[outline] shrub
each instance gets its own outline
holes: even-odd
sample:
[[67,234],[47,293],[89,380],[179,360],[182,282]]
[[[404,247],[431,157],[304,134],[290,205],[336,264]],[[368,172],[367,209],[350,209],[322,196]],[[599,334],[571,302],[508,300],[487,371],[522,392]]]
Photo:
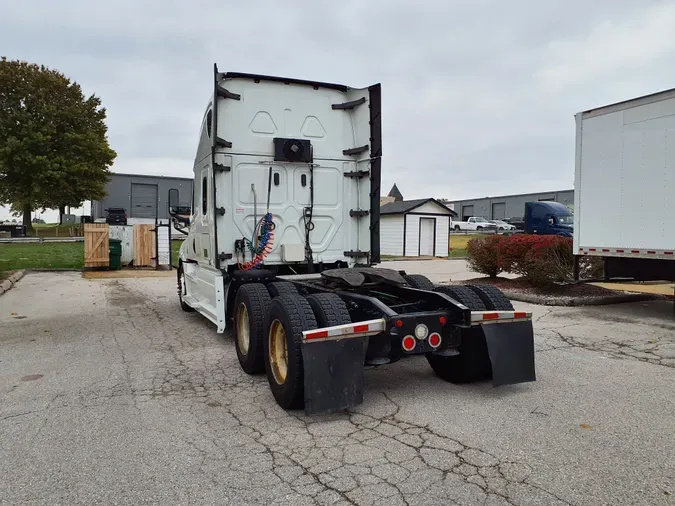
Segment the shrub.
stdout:
[[522,276],[534,285],[542,287],[571,280],[573,276],[574,258],[572,251],[572,239],[559,236],[551,236],[517,234],[510,236],[493,235],[470,241],[467,250],[471,269],[495,278],[500,272],[507,272]]
[[472,239],[467,244],[467,252],[469,265],[472,270],[486,275],[492,278],[497,277],[504,269],[500,261],[501,257],[500,252],[501,244],[506,236],[496,234]]

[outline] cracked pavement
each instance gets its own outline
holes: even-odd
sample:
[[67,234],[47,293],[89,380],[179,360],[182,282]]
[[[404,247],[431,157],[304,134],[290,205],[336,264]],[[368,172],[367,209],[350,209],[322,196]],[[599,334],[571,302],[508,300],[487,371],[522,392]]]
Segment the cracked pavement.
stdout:
[[284,412],[274,402],[264,376],[248,376],[240,370],[229,331],[219,336],[203,317],[179,310],[173,277],[89,281],[74,273],[30,273],[0,301],[0,504],[208,504],[231,505],[522,505],[675,504],[675,324],[670,303],[660,301],[591,308],[556,308],[517,304],[518,309],[534,310],[538,382],[493,389],[490,384],[450,385],[435,377],[422,356],[388,366],[366,369],[365,403],[344,414],[308,417],[301,412]]

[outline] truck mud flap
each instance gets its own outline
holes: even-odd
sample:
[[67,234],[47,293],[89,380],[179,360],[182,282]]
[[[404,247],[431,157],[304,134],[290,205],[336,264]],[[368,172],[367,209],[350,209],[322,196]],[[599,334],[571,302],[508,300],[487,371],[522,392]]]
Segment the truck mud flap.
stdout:
[[492,366],[493,387],[512,384],[536,381],[535,365],[534,338],[533,326],[531,321],[496,324],[486,324],[481,326],[484,333]]
[[320,413],[330,413],[353,407],[363,402],[364,380],[364,364],[368,343],[368,337],[319,341],[302,343],[302,351],[304,371],[304,385],[305,413],[308,415]]

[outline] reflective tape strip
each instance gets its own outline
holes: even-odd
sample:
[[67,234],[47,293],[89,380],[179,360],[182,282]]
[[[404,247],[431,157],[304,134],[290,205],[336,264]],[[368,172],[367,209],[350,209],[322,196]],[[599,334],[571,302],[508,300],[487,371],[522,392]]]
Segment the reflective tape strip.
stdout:
[[386,327],[386,323],[385,319],[372,320],[342,325],[303,331],[303,339],[308,342],[313,342],[332,339],[340,339],[360,337],[378,334],[384,331]]
[[471,321],[472,325],[476,325],[486,323],[498,322],[515,321],[528,320],[532,318],[532,312],[506,311],[489,311],[485,312],[475,311],[471,311]]
[[579,247],[579,252],[587,256],[589,252],[597,253],[598,252],[607,253],[611,255],[614,254],[645,255],[660,255],[675,256],[675,250],[649,250],[631,249],[631,250],[615,248],[601,248]]

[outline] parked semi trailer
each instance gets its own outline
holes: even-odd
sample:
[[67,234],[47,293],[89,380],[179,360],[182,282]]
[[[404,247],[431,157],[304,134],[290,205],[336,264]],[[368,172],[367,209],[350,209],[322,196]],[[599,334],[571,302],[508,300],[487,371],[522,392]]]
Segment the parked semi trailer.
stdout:
[[576,151],[574,241],[574,252],[576,256],[594,256],[604,258],[605,278],[631,278],[637,280],[675,280],[675,231],[672,220],[675,213],[675,89],[575,114],[576,116]]
[[380,262],[379,241],[380,176],[382,149],[380,84],[355,89],[344,85],[238,73],[222,73],[214,66],[214,91],[203,118],[194,169],[194,196],[189,218],[178,206],[176,190],[169,191],[170,214],[186,229],[187,236],[180,250],[177,291],[182,309],[199,312],[214,323],[220,333],[231,323],[240,367],[249,374],[266,373],[274,399],[285,409],[305,409],[306,413],[329,412],[355,406],[363,401],[363,366],[388,364],[413,355],[424,354],[434,372],[444,380],[460,383],[490,379],[495,386],[536,380],[531,313],[516,311],[499,290],[488,286],[435,286],[426,277],[374,266]]

